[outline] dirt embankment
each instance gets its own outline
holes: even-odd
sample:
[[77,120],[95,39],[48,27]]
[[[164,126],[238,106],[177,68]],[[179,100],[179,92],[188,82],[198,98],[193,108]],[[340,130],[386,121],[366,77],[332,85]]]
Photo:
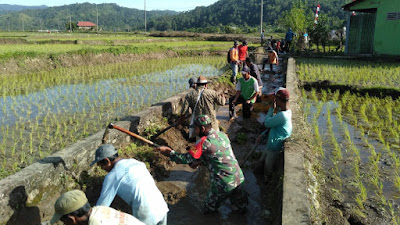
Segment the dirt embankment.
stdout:
[[394,99],[396,99],[400,97],[400,90],[391,88],[383,87],[372,87],[368,88],[352,85],[345,85],[335,84],[331,82],[328,80],[323,80],[325,81],[308,82],[304,82],[302,85],[306,91],[311,91],[311,89],[315,89],[319,91],[324,90],[338,91],[342,94],[349,91],[350,93],[354,94],[358,94],[362,96],[367,96],[365,95],[383,98],[387,97],[391,97]]
[[150,36],[157,37],[185,37],[196,38],[200,40],[211,41],[232,41],[236,40],[240,41],[242,40],[246,40],[251,43],[255,43],[259,44],[260,42],[260,38],[255,36],[251,36],[240,34],[211,34],[203,33],[183,32],[155,32],[150,34]]
[[42,57],[18,59],[11,59],[6,61],[0,62],[0,75],[21,74],[49,71],[59,68],[69,68],[79,66],[104,65],[104,64],[119,63],[140,61],[144,61],[152,59],[161,59],[174,57],[195,56],[225,55],[225,52],[211,52],[206,50],[198,51],[184,51],[176,52],[172,50],[168,50],[164,52],[154,52],[143,54],[120,54],[116,55],[111,53],[91,54],[75,54],[51,55],[47,57]]

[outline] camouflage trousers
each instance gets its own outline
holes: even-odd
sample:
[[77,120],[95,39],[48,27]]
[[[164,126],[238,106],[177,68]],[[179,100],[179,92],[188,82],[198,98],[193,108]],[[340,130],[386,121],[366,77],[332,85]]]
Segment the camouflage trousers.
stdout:
[[231,204],[237,208],[237,209],[234,210],[241,210],[246,208],[248,204],[248,198],[247,194],[244,189],[244,182],[234,189],[228,192],[223,191],[221,188],[216,188],[216,186],[215,185],[211,185],[211,189],[208,193],[206,198],[204,202],[204,209],[206,213],[209,212],[213,212],[217,211],[221,204],[228,199],[230,199]]

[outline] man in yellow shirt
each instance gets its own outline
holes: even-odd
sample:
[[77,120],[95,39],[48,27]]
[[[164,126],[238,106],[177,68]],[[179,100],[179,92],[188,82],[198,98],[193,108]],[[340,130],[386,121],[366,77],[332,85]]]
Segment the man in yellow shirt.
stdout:
[[273,72],[273,65],[279,65],[279,61],[278,54],[270,47],[268,47],[267,52],[268,58],[266,59],[264,59],[262,68],[265,72],[265,64],[270,64],[270,71]]
[[238,72],[239,58],[238,41],[234,41],[234,46],[229,50],[228,57],[228,64],[229,62],[232,70],[231,82],[234,84],[236,83],[236,77]]

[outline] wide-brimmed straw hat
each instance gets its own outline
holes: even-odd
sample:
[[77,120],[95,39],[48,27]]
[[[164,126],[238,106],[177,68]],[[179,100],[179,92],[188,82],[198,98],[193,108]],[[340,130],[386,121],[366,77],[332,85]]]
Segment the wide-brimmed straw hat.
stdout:
[[211,82],[209,81],[208,81],[206,77],[201,75],[197,80],[196,84],[206,84]]

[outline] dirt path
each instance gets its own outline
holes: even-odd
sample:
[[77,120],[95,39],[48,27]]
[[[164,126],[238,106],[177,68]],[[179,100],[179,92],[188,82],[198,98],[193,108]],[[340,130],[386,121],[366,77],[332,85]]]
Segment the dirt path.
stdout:
[[[199,211],[202,205],[209,186],[209,172],[204,168],[194,170],[186,165],[174,165],[170,171],[169,176],[162,181],[158,181],[158,186],[168,200],[170,211],[168,215],[168,224],[173,225],[193,224],[224,225],[263,225],[280,224],[281,220],[282,180],[282,168],[278,169],[278,174],[267,186],[263,181],[263,177],[259,175],[255,175],[249,165],[255,161],[257,155],[265,144],[259,146],[255,154],[256,156],[252,158],[242,167],[245,177],[245,189],[249,196],[249,201],[248,212],[244,215],[240,215],[232,214],[228,200],[219,210],[220,213],[211,215],[204,215]],[[239,118],[232,122],[228,122],[229,116],[229,112],[228,105],[219,108],[217,118],[220,122],[220,126],[229,136],[236,158],[241,162],[245,156],[251,149],[256,138],[263,130],[262,122],[263,122],[267,108],[265,102],[255,104],[254,111],[251,119],[243,119],[240,115],[240,104],[237,107]],[[262,78],[264,83],[263,94],[267,94],[272,92],[276,88],[283,85],[284,75],[282,72],[275,74],[268,72],[264,72]],[[172,130],[161,136],[162,139],[167,140],[168,144],[176,150],[183,152],[185,151],[184,145],[188,145],[188,142],[182,144],[181,133],[176,130]],[[281,71],[281,66],[279,66],[277,71]],[[172,142],[171,143],[171,139],[176,139]]]

